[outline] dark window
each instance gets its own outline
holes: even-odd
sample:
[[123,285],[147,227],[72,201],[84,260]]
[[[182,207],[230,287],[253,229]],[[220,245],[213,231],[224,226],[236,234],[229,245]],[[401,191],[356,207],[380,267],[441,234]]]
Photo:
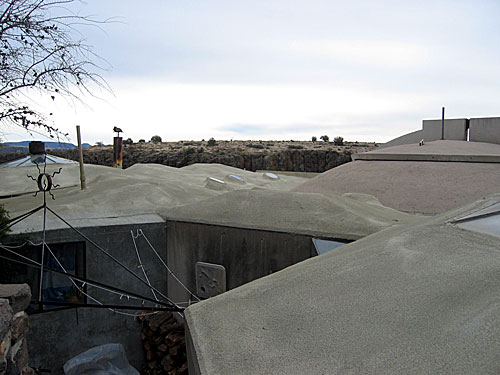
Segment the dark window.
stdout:
[[[80,276],[85,277],[85,242],[72,242],[70,243],[47,244],[57,259],[57,261],[45,247],[44,266],[57,270],[62,271],[59,261],[66,272]],[[78,289],[68,277],[48,271],[44,271],[42,282],[42,299],[46,302],[61,302],[86,303],[86,298]],[[40,269],[2,259],[0,263],[0,283],[26,283],[31,287],[32,295],[32,300],[39,301],[40,279]],[[19,249],[14,249],[17,253],[34,260],[39,263],[41,262],[42,245],[37,246],[29,245]],[[50,310],[60,307],[53,305],[31,305],[27,312],[34,312],[44,310]],[[3,254],[12,259],[23,260],[12,254]],[[81,287],[82,283],[75,280],[77,285]]]

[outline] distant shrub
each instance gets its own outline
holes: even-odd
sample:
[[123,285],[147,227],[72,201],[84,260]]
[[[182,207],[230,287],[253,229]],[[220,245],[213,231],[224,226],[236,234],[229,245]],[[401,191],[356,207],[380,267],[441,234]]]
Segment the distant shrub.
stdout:
[[185,149],[184,148],[183,153],[186,155],[192,154],[196,152],[196,149],[193,147],[189,147]]
[[216,146],[217,144],[216,140],[212,137],[208,140],[207,145],[208,146]]
[[145,143],[145,140],[143,139],[139,139],[138,143]]
[[97,144],[95,145],[100,147],[104,146],[104,145],[102,141],[98,141],[95,143]]
[[317,137],[315,136],[314,136],[311,138],[312,142],[316,142],[317,141]]
[[129,138],[125,140],[124,139],[123,144],[128,145],[129,145],[133,144],[133,140],[130,138]]
[[190,141],[186,141],[188,142],[183,142],[183,145],[186,146],[194,145],[194,142]]
[[290,149],[302,149],[305,148],[301,145],[288,145],[287,148]]
[[260,144],[247,144],[246,147],[258,149],[264,149],[264,145]]
[[328,135],[324,135],[319,138],[325,142],[329,142],[329,137]]
[[160,136],[156,135],[155,135],[151,138],[150,142],[157,143],[162,142],[162,138]]
[[335,145],[340,146],[344,145],[344,141],[343,137],[339,136],[335,137],[333,142],[334,144]]

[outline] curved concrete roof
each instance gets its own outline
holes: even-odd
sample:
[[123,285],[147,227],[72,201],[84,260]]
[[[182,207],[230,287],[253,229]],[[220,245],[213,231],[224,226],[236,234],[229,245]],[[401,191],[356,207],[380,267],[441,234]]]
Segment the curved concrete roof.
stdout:
[[[79,167],[73,165],[63,166],[62,172],[54,177],[54,183],[61,184],[62,188],[53,191],[56,200],[49,198],[48,205],[57,212],[77,225],[88,226],[99,225],[98,218],[124,217],[128,215],[155,214],[166,208],[194,203],[239,189],[263,188],[286,191],[306,180],[306,178],[281,175],[275,180],[264,177],[262,173],[256,173],[217,164],[194,165],[182,168],[176,168],[153,164],[137,164],[124,170],[94,165],[85,165],[87,190],[80,190],[79,181]],[[26,177],[27,172],[36,177],[38,173],[37,168],[4,168],[0,170],[0,196],[31,193],[36,190],[36,182]],[[43,199],[39,193],[36,198],[31,194],[0,200],[13,218],[41,205]],[[40,223],[40,215],[36,214],[13,228],[20,231],[33,228],[35,223]],[[49,229],[64,227],[60,222],[50,217],[48,224]],[[47,166],[48,173],[58,170],[59,166]],[[230,175],[240,176],[244,181],[227,178]],[[211,184],[210,178],[224,182]]]
[[[480,158],[500,159],[500,145],[474,142],[446,141],[427,142],[424,146],[412,145],[397,146],[374,151],[363,154],[354,162],[345,164],[327,171],[315,178],[307,181],[291,191],[341,194],[348,193],[363,193],[376,196],[383,205],[402,211],[414,213],[437,214],[466,204],[487,195],[500,192],[500,163],[492,162],[479,162]],[[468,158],[471,162],[462,161]]]
[[235,191],[193,204],[164,210],[159,214],[172,220],[214,224],[233,227],[248,228],[303,234],[350,240],[356,240],[396,224],[404,223],[416,220],[416,217],[388,208],[384,207],[375,199],[369,197],[349,196],[327,196],[320,194],[295,193],[283,191],[275,191],[260,189]]
[[463,209],[407,226],[397,226],[372,235],[323,255],[310,259],[192,306],[186,310],[186,320],[195,352],[194,361],[203,375],[264,374],[398,374],[497,374],[500,367],[500,247],[498,238],[461,229],[449,221],[455,217],[461,217],[477,209],[500,201],[500,194]]

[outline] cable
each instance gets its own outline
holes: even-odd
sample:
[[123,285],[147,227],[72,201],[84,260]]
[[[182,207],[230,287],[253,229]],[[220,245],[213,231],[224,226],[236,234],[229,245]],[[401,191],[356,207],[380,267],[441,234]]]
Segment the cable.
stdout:
[[[102,289],[108,291],[114,291],[125,296],[136,297],[141,300],[150,302],[154,304],[158,304],[163,306],[172,308],[174,312],[175,311],[182,311],[183,309],[169,304],[161,301],[156,301],[148,297],[145,297],[132,292],[126,291],[122,289],[104,284],[100,282],[92,280],[79,276],[70,274],[47,267],[44,267],[46,271],[70,277],[85,283]],[[0,256],[1,258],[17,263],[36,268],[40,268],[40,263],[39,263],[28,258],[22,256],[8,249],[4,249],[8,251],[24,258],[31,262],[31,263],[24,262],[19,260],[12,259],[4,256]]]
[[156,256],[167,270],[169,276],[171,275],[185,290],[199,302],[201,301],[198,297],[187,288],[176,276],[173,272],[167,265],[152,245],[142,230],[143,229],[138,229],[137,234],[138,232],[138,236],[142,235]]
[[45,207],[48,210],[63,222],[77,233],[83,238],[107,256],[133,276],[133,277],[137,279],[142,283],[151,288],[166,300],[170,303],[175,306],[175,303],[172,301],[165,295],[160,291],[154,287],[148,284],[148,283],[138,276],[131,270],[126,266],[119,261],[96,243],[81,232],[75,228],[68,222],[49,207]]
[[152,293],[155,299],[158,300],[158,299],[153,288],[152,287],[150,281],[148,277],[145,269],[140,257],[138,249],[136,244],[134,235],[132,229],[130,232],[135,249],[136,253],[139,263],[139,268],[141,268],[147,282],[150,287]]

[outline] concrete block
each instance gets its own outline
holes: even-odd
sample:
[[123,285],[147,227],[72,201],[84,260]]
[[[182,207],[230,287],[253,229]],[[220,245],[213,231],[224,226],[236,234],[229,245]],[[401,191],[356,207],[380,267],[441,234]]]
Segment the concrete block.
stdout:
[[[467,119],[445,119],[444,128],[444,140],[452,140],[467,141]],[[422,138],[426,141],[430,141],[441,140],[442,130],[441,120],[423,120],[423,127]]]
[[26,284],[0,284],[0,298],[4,298],[9,300],[10,305],[14,313],[21,311],[23,311],[28,307],[31,300],[31,292],[30,287]]
[[471,118],[469,126],[470,130],[469,137],[469,141],[474,142],[484,142],[491,143],[500,144],[500,117],[495,117],[493,118]]

